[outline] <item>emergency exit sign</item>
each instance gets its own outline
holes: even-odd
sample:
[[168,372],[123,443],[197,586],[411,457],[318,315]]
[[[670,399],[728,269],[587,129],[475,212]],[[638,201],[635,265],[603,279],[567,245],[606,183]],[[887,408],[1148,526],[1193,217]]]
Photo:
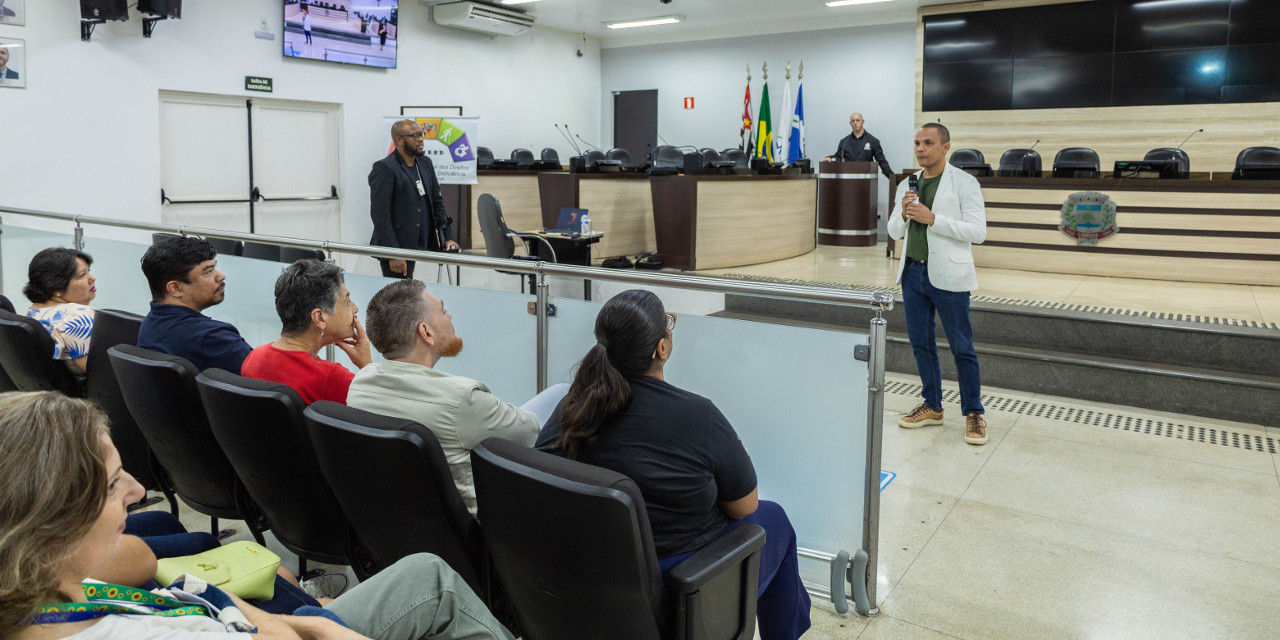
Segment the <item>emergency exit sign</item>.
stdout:
[[694,97],[684,97],[683,100],[683,109],[694,109]]
[[271,93],[273,90],[273,82],[271,78],[247,76],[245,78],[245,91],[251,91]]

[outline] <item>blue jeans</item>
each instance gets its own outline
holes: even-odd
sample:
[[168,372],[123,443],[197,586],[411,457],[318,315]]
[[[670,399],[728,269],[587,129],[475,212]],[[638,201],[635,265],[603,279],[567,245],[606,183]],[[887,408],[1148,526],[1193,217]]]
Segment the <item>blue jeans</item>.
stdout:
[[924,404],[936,411],[942,411],[941,374],[935,334],[934,313],[940,318],[954,359],[959,379],[962,412],[967,416],[972,413],[983,414],[979,365],[973,342],[973,333],[969,318],[970,292],[952,292],[936,288],[929,282],[927,264],[905,257],[906,262],[901,281],[908,334],[921,380]]
[[[775,502],[760,500],[756,512],[742,519],[729,521],[723,531],[728,531],[744,523],[756,524],[765,530],[767,540],[761,550],[757,610],[757,620],[760,638],[764,640],[793,640],[801,637],[810,626],[811,601],[798,572],[796,534],[783,508]],[[658,559],[664,578],[671,569],[696,552],[683,553]]]

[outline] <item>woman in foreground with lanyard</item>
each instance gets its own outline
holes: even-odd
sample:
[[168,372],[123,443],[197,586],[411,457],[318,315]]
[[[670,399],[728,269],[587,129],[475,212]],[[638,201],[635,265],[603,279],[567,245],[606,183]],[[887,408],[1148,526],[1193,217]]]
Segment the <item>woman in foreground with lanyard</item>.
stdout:
[[52,392],[22,393],[0,393],[0,640],[27,640],[128,638],[132,640],[210,640],[218,638],[357,640],[368,637],[384,640],[411,640],[419,638],[511,638],[464,581],[437,557],[425,553],[406,557],[321,609],[311,607],[308,615],[280,616],[264,612],[223,591],[191,578],[180,578],[167,588],[148,591],[93,581],[92,577],[120,548],[128,506],[144,496],[144,490],[121,466],[120,456],[111,441],[105,415],[91,403]]

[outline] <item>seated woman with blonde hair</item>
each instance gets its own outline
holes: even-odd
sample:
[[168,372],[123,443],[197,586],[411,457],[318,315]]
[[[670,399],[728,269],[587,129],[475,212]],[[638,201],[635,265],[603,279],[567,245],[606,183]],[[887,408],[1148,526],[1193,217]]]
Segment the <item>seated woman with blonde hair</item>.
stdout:
[[65,361],[74,373],[84,373],[94,320],[95,310],[87,305],[96,297],[96,278],[89,272],[93,259],[87,254],[71,248],[48,248],[37,253],[29,264],[28,281],[23,290],[24,295],[33,303],[25,315],[39,321],[49,332],[54,342],[54,359]]
[[209,640],[216,637],[331,640],[445,638],[511,638],[464,581],[436,556],[419,553],[405,558],[320,609],[311,606],[305,615],[281,616],[266,613],[212,586],[201,596],[216,607],[182,606],[181,593],[166,590],[146,591],[93,581],[90,576],[105,575],[105,564],[120,554],[128,505],[142,497],[144,490],[123,468],[110,436],[105,415],[91,403],[52,392],[0,393],[0,640],[102,640],[113,637],[134,640]]

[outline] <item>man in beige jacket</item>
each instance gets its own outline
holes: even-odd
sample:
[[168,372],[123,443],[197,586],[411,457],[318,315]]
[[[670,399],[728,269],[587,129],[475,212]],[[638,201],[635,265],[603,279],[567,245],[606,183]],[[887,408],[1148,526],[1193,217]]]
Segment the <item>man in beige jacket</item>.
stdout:
[[[347,400],[349,406],[380,414],[413,420],[430,429],[439,441],[455,482],[469,511],[475,516],[477,507],[470,457],[470,450],[487,438],[498,437],[532,447],[539,431],[541,420],[537,413],[500,401],[483,382],[434,370],[439,359],[456,356],[462,351],[463,340],[455,334],[451,316],[440,299],[430,294],[420,280],[407,279],[387,285],[371,299],[366,310],[366,334],[386,361],[368,365],[360,370],[351,384]],[[534,400],[541,400],[547,393],[563,395],[563,388],[545,392]]]

